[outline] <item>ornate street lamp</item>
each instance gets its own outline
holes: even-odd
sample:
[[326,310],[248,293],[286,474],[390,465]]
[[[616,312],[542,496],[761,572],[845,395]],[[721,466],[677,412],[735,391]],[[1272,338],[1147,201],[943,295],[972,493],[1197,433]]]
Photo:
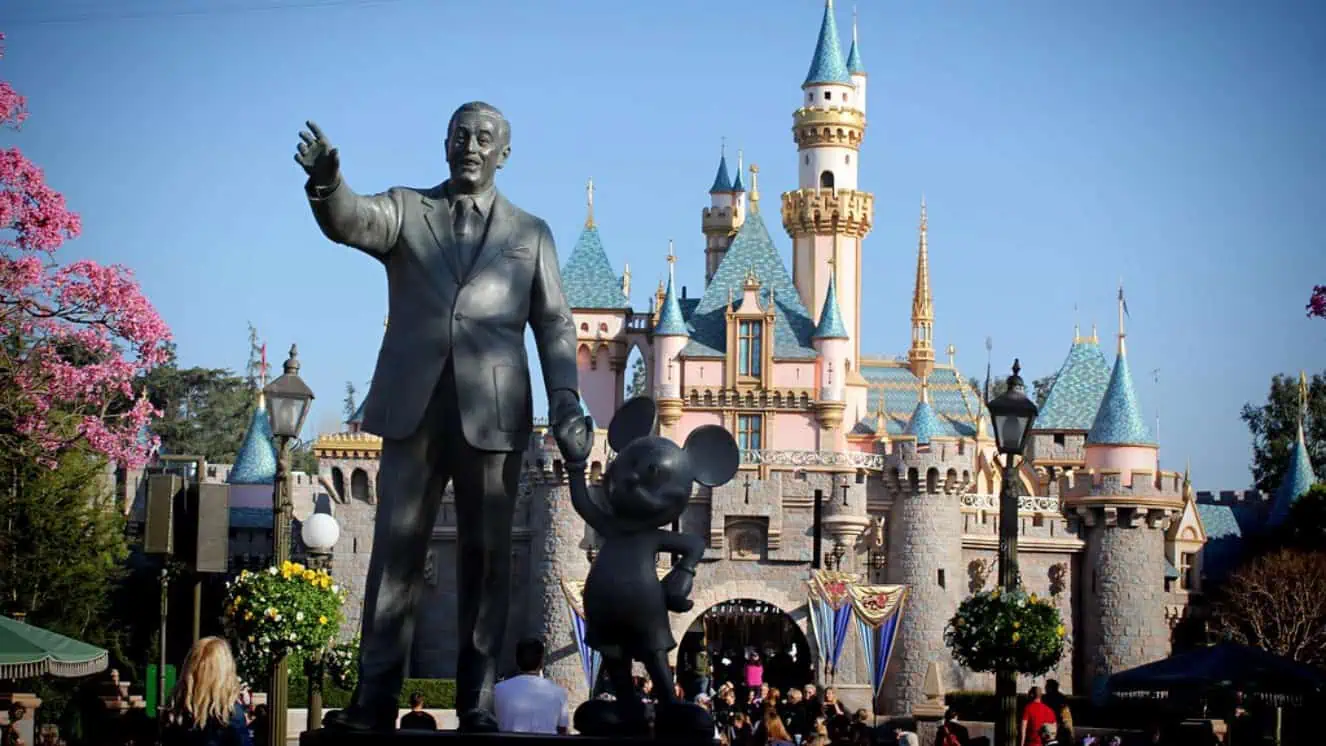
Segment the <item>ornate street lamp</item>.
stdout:
[[826,555],[825,564],[831,569],[836,571],[841,569],[841,563],[846,554],[846,548],[842,542],[835,542],[833,549]]
[[[299,365],[296,346],[292,345],[283,373],[264,388],[272,431],[277,441],[277,470],[274,481],[273,502],[273,563],[277,566],[290,559],[291,529],[293,510],[291,491],[291,443],[300,434],[314,394],[298,375]],[[269,688],[269,743],[284,744],[286,739],[288,673],[286,657],[274,661]]]
[[[1022,456],[1038,411],[1037,405],[1026,396],[1024,383],[1020,376],[1020,362],[1015,359],[1005,392],[987,403],[994,429],[997,450],[1003,458],[999,504],[999,580],[1001,591],[1015,591],[1020,582],[1017,564],[1018,527],[1017,523],[1018,499],[1013,487],[1016,476],[1015,458]],[[996,746],[1016,746],[1018,737],[1016,675],[1012,670],[1001,669],[996,672],[996,693],[1000,708],[1000,720],[996,728]]]
[[[340,530],[338,523],[330,513],[313,513],[302,523],[301,538],[307,550],[309,568],[330,571],[333,546],[339,538]],[[307,681],[307,719],[306,730],[312,731],[321,727],[322,715],[322,688],[325,672],[324,649],[316,652],[306,660],[305,673]]]

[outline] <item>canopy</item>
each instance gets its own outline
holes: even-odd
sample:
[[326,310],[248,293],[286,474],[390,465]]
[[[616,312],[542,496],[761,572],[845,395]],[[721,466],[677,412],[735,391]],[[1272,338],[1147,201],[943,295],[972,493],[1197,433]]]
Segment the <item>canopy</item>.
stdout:
[[108,654],[105,650],[5,616],[0,616],[0,680],[26,679],[44,675],[63,677],[81,677],[104,671],[108,666]]
[[1107,682],[1112,692],[1169,692],[1197,689],[1223,688],[1265,695],[1304,696],[1326,692],[1326,672],[1256,648],[1227,642],[1175,655],[1171,657],[1112,675]]

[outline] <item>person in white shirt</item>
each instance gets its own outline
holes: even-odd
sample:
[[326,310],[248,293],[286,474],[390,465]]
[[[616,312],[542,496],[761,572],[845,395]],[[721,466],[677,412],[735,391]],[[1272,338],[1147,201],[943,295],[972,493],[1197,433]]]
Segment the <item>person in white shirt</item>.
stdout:
[[516,647],[516,663],[521,673],[497,684],[494,691],[496,716],[500,732],[552,734],[567,735],[569,728],[568,695],[562,687],[542,676],[545,653],[543,641],[531,638],[521,640]]

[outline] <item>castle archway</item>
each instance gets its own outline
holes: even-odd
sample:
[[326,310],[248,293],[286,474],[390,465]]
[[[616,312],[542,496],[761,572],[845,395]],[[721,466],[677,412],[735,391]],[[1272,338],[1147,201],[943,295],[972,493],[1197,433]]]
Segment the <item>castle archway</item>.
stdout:
[[815,652],[810,646],[809,615],[805,595],[792,595],[775,584],[749,580],[706,581],[702,572],[696,583],[696,588],[692,595],[694,605],[690,612],[672,616],[673,636],[680,643],[670,654],[672,665],[676,666],[681,653],[681,642],[685,640],[687,633],[705,613],[726,602],[737,600],[746,600],[763,603],[778,610],[790,620],[801,636],[797,648],[799,661],[803,656],[807,665],[812,665]]
[[[790,688],[800,688],[813,681],[813,656],[806,634],[786,611],[771,603],[754,599],[738,598],[724,601],[709,607],[700,613],[681,637],[677,652],[678,679],[691,697],[699,692],[699,677],[704,673],[714,689],[728,680],[741,688],[744,684],[744,668],[746,657],[752,653],[759,654],[764,682],[785,691]],[[702,649],[707,653],[708,672],[696,670],[697,655]]]

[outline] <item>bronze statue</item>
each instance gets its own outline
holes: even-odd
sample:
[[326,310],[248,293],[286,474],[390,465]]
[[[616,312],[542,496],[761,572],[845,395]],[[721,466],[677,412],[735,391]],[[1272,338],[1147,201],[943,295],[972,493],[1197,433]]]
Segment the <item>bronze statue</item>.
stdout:
[[[640,735],[648,731],[644,707],[633,691],[632,660],[644,664],[658,697],[656,717],[660,734],[713,736],[713,725],[704,710],[677,701],[667,654],[677,645],[670,628],[669,612],[687,612],[694,606],[689,597],[706,542],[698,535],[660,529],[682,517],[696,482],[712,488],[729,482],[739,468],[739,449],[732,435],[719,425],[704,425],[691,432],[682,448],[667,438],[655,436],[657,408],[652,398],[640,396],[623,403],[609,424],[608,441],[616,455],[605,472],[601,491],[590,492],[585,476],[585,459],[593,442],[593,422],[588,416],[564,420],[552,429],[563,452],[573,507],[603,540],[583,588],[587,644],[600,652],[616,699],[611,707],[601,700],[590,700],[576,712],[576,727],[583,735]],[[679,559],[661,581],[655,572],[659,552],[673,553]]]
[[423,588],[424,560],[443,489],[453,483],[456,507],[459,632],[456,705],[462,731],[494,731],[493,690],[509,612],[512,521],[523,455],[532,433],[532,392],[523,332],[532,327],[548,393],[550,422],[556,424],[580,415],[574,325],[563,291],[556,248],[548,224],[512,205],[493,185],[510,152],[510,125],[496,107],[473,101],[458,108],[448,123],[446,149],[451,178],[434,188],[394,188],[371,197],[354,194],[341,176],[337,150],[311,121],[294,156],[308,175],[306,193],[319,227],[330,240],[359,249],[382,262],[389,286],[389,320],[364,408],[363,429],[383,437],[375,531],[364,600],[359,683],[351,707],[327,715],[327,726],[361,730],[393,729],[418,599]]

